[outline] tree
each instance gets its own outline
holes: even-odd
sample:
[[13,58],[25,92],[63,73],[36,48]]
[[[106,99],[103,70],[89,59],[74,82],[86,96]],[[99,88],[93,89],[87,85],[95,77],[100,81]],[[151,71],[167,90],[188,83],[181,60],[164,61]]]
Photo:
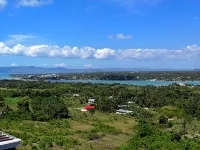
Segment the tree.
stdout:
[[4,107],[5,105],[4,98],[0,93],[0,108]]
[[152,127],[151,123],[147,122],[145,119],[141,119],[139,122],[138,127],[139,127],[138,131],[138,135],[141,137],[150,136],[153,134],[153,125]]
[[32,115],[34,120],[45,121],[46,121],[53,119],[62,118],[67,118],[68,116],[68,110],[66,106],[63,101],[56,97],[48,97],[42,98],[44,97],[37,97],[33,99],[30,104],[31,112]]

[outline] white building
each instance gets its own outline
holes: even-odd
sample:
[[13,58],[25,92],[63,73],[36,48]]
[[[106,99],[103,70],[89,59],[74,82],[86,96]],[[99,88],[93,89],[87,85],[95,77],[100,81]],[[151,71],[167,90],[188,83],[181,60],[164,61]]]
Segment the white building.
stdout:
[[95,103],[95,99],[89,99],[88,102],[90,104],[94,104]]
[[10,149],[14,149],[15,148],[20,144],[21,140],[22,139],[19,139],[10,135],[6,134],[2,132],[0,132],[0,150]]
[[126,114],[134,112],[132,111],[122,109],[118,109],[120,110],[116,110],[116,114]]
[[77,94],[73,94],[73,97],[79,97],[81,95]]

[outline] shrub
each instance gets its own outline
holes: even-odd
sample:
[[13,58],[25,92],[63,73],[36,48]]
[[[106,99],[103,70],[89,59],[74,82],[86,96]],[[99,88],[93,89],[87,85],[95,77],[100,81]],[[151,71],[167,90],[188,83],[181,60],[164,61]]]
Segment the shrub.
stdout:
[[94,126],[95,128],[91,130],[91,131],[95,133],[100,132],[106,133],[117,134],[121,133],[121,131],[120,130],[115,128],[115,127],[108,125],[106,125],[102,123],[96,123],[98,124],[94,124]]
[[177,140],[175,141],[180,141],[181,139],[181,134],[179,133],[173,133],[172,135],[172,139],[170,140],[174,141]]
[[166,124],[168,122],[168,118],[164,116],[160,116],[159,119],[159,124]]
[[168,128],[172,128],[173,124],[171,122],[167,122],[166,127]]
[[97,133],[89,132],[87,135],[87,139],[90,140],[95,140],[100,138],[100,137]]
[[139,121],[138,127],[139,129],[138,130],[138,134],[140,137],[151,136],[153,132],[153,125],[152,127],[151,123],[147,122],[147,121],[142,119],[142,120]]

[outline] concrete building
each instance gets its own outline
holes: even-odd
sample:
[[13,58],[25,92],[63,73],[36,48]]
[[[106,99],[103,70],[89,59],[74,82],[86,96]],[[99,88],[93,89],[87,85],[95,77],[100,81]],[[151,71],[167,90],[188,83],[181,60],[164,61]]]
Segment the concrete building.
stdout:
[[118,109],[120,110],[116,110],[116,114],[126,114],[134,112],[132,111],[122,109]]
[[94,104],[95,103],[95,99],[89,99],[88,102],[90,104]]

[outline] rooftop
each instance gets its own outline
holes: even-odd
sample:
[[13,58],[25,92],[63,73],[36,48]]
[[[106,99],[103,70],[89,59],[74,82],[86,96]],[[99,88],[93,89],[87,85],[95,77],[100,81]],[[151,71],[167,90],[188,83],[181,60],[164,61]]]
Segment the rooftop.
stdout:
[[19,139],[10,135],[6,134],[2,132],[0,132],[0,150],[7,149],[11,149],[15,148],[20,144],[21,140],[22,139]]

